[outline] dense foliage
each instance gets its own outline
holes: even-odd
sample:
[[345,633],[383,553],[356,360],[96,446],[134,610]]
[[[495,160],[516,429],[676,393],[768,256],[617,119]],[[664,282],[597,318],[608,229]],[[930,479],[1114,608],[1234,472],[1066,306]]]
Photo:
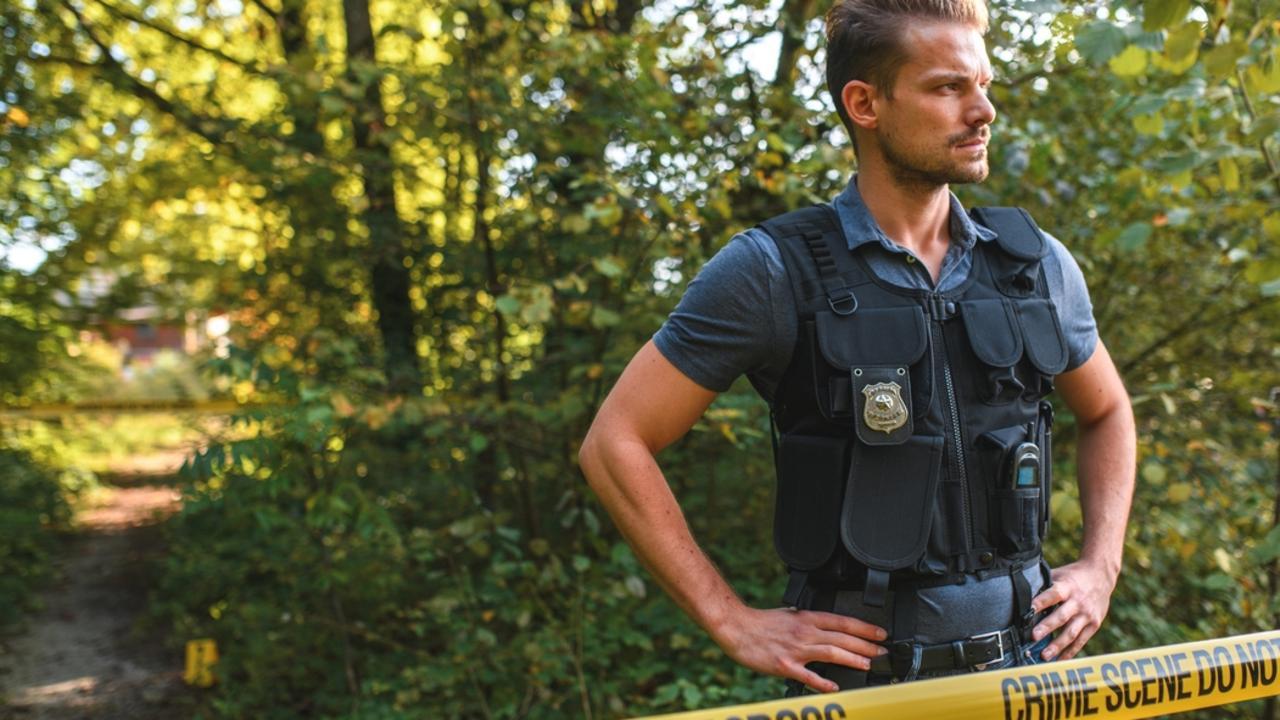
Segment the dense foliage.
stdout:
[[55,531],[66,527],[70,519],[70,504],[57,475],[25,452],[0,446],[0,628],[4,628],[20,619],[23,613],[31,608],[35,592],[48,577],[50,571],[49,556],[56,541]]
[[[56,393],[56,383],[36,383],[43,357],[59,360],[87,310],[56,298],[106,268],[115,280],[108,303],[127,304],[143,294],[176,310],[226,308],[234,312],[237,348],[212,369],[239,396],[276,404],[238,419],[244,440],[212,443],[188,464],[190,482],[155,603],[175,642],[210,634],[223,654],[213,711],[223,717],[612,717],[724,704],[776,695],[779,683],[735,668],[649,581],[583,486],[573,458],[594,410],[630,355],[656,329],[698,267],[738,230],[783,209],[830,197],[843,186],[854,160],[822,89],[819,4],[811,0],[649,3],[642,0],[448,0],[442,3],[280,0],[24,0],[0,10],[0,243],[44,243],[51,256],[30,274],[4,268],[0,319],[0,350],[28,375],[0,380],[7,402]],[[1171,2],[1067,3],[996,3],[989,42],[997,72],[992,179],[958,191],[967,202],[1024,205],[1074,252],[1087,274],[1104,339],[1121,368],[1140,416],[1141,476],[1125,575],[1095,652],[1273,627],[1278,609],[1267,572],[1280,553],[1280,533],[1272,532],[1276,443],[1269,435],[1267,390],[1280,384],[1280,210],[1280,3]],[[704,545],[748,601],[775,603],[783,581],[770,545],[771,462],[764,409],[744,382],[720,397],[692,434],[659,458]],[[1070,560],[1081,518],[1071,487],[1072,419],[1061,415],[1053,561]]]

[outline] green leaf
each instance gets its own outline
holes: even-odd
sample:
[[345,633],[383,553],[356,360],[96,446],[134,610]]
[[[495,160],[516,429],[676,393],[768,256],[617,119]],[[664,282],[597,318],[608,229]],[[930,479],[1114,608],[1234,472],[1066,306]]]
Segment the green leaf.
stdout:
[[1193,487],[1190,483],[1180,482],[1170,486],[1167,491],[1167,498],[1169,502],[1175,505],[1186,502],[1191,496],[1193,491]]
[[1162,484],[1167,477],[1167,470],[1162,464],[1153,461],[1149,461],[1143,465],[1142,473],[1142,477],[1145,482],[1152,484]]
[[1125,252],[1133,252],[1142,248],[1153,232],[1153,227],[1147,222],[1136,222],[1125,227],[1115,241],[1118,248]]
[[1272,528],[1260,543],[1252,549],[1253,558],[1257,563],[1262,564],[1267,563],[1280,557],[1280,526]]
[[1088,63],[1095,65],[1099,65],[1109,60],[1123,50],[1128,42],[1124,30],[1106,21],[1096,21],[1081,27],[1077,32],[1075,38],[1075,46]]
[[571,234],[581,234],[587,232],[590,228],[590,220],[581,214],[572,214],[567,216],[562,220],[561,225],[564,230]]
[[1154,115],[1142,115],[1134,118],[1133,123],[1136,130],[1145,135],[1157,135],[1161,133],[1164,127],[1164,119],[1160,114]]
[[622,275],[624,271],[623,267],[615,257],[611,256],[605,256],[593,259],[593,265],[597,271],[606,277],[611,278],[616,278]]
[[1250,128],[1245,140],[1245,144],[1256,144],[1261,142],[1280,132],[1280,113],[1275,114],[1267,114],[1257,120]]
[[1139,75],[1145,71],[1148,65],[1149,55],[1148,51],[1141,48],[1136,45],[1130,45],[1122,52],[1109,61],[1109,66],[1116,75],[1123,77],[1131,77]]
[[1254,263],[1247,267],[1244,274],[1245,279],[1260,285],[1270,283],[1280,278],[1280,259],[1273,259]]
[[1230,158],[1222,158],[1218,160],[1219,174],[1222,184],[1222,188],[1228,192],[1237,192],[1240,188],[1240,171],[1236,162]]
[[1170,32],[1165,41],[1164,50],[1164,58],[1168,64],[1168,70],[1176,74],[1180,74],[1193,66],[1198,56],[1202,30],[1202,26],[1197,22],[1190,22]]
[[496,300],[495,305],[498,311],[506,315],[515,315],[520,309],[521,305],[518,299],[510,295],[503,295]]
[[1145,0],[1143,4],[1143,28],[1147,31],[1156,31],[1168,27],[1185,18],[1190,8],[1190,0]]
[[1158,159],[1155,164],[1158,171],[1165,174],[1174,175],[1194,169],[1200,163],[1200,154],[1194,150],[1188,152],[1166,155]]
[[1136,100],[1129,108],[1130,115],[1155,115],[1167,105],[1169,100],[1164,95],[1144,95]]
[[532,298],[520,311],[521,320],[530,324],[538,324],[548,322],[551,318],[553,306],[553,300],[550,287],[545,285],[538,285],[532,291]]
[[621,316],[617,313],[602,307],[597,306],[592,309],[591,320],[592,326],[598,329],[615,326],[621,322]]
[[1224,78],[1233,74],[1239,59],[1245,55],[1248,49],[1246,44],[1238,39],[1215,47],[1206,54],[1204,61],[1206,71],[1215,77]]
[[1258,58],[1256,62],[1248,67],[1246,74],[1246,82],[1248,90],[1255,94],[1268,95],[1280,92],[1280,47],[1271,53],[1270,58]]

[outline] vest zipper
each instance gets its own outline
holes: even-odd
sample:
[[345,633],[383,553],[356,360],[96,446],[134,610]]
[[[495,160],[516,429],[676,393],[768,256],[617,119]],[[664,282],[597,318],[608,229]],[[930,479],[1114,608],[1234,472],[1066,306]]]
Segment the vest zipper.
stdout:
[[933,320],[932,326],[935,347],[940,351],[950,429],[949,443],[951,447],[949,458],[952,464],[952,477],[956,478],[961,484],[962,516],[966,546],[966,553],[972,549],[974,544],[972,527],[970,490],[967,478],[962,435],[957,403],[951,370],[942,331],[942,322],[947,316],[945,309],[946,301],[940,296],[936,294],[930,297],[929,309]]

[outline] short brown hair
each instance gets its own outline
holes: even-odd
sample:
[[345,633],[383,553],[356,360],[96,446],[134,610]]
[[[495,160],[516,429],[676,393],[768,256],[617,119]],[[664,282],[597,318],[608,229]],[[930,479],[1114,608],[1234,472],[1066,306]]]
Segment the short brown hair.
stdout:
[[984,35],[988,28],[988,12],[984,0],[837,0],[826,15],[827,54],[826,73],[828,89],[842,122],[853,140],[853,127],[841,99],[843,87],[853,80],[861,80],[881,88],[887,97],[892,98],[893,85],[899,68],[906,59],[908,49],[903,44],[903,36],[910,20],[941,21],[961,23],[972,26]]

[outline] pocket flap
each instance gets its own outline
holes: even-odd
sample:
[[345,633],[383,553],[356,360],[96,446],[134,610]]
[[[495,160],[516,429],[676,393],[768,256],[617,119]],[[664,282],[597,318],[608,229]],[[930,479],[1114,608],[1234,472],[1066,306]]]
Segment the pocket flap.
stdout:
[[995,367],[1013,367],[1023,355],[1023,334],[1016,323],[1013,310],[1008,301],[1001,299],[983,299],[959,302],[965,328],[974,352],[983,363]]
[[1026,354],[1034,366],[1046,375],[1055,376],[1065,370],[1069,359],[1065,340],[1054,307],[1048,299],[1033,299],[1019,302],[1017,312],[1026,344]]
[[872,568],[889,571],[907,567],[916,562],[925,550],[931,530],[937,489],[940,480],[944,438],[932,436],[913,436],[903,444],[886,446],[855,445],[841,516],[841,536],[846,548],[857,560]]
[[839,524],[838,511],[844,486],[848,439],[818,436],[784,435],[780,440],[777,457],[778,482],[774,522],[774,543],[779,555],[789,567],[799,570],[817,569],[830,558],[838,543]]
[[822,355],[832,366],[842,369],[865,366],[908,366],[919,360],[927,348],[927,327],[922,308],[917,305],[891,308],[859,309],[851,315],[841,316],[829,311],[818,312],[815,317],[818,342]]

